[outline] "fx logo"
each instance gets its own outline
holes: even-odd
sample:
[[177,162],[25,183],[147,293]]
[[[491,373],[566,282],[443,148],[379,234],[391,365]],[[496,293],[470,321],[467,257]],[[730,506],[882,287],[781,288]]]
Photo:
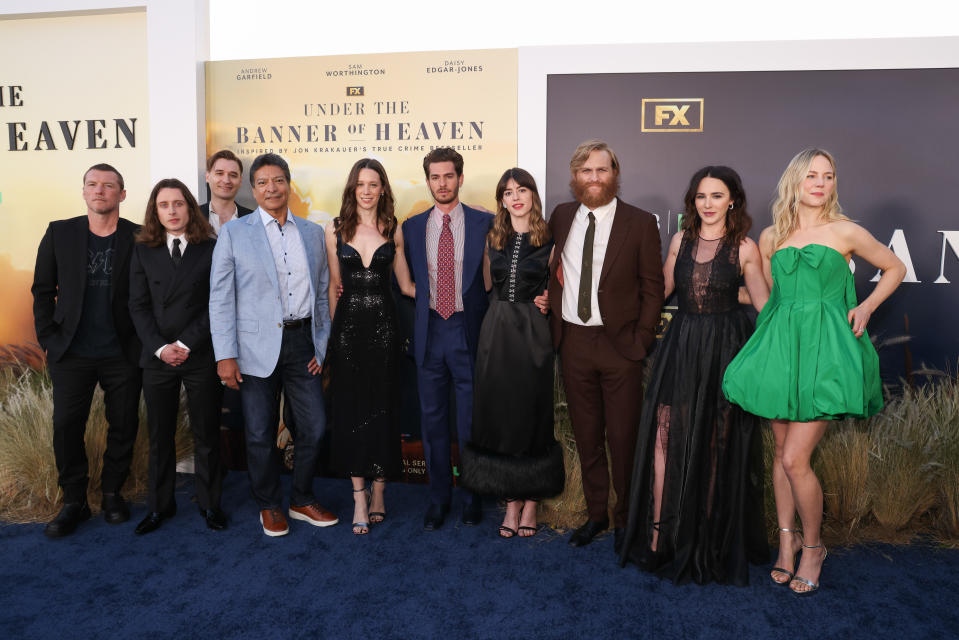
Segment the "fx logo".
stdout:
[[694,99],[642,99],[642,132],[703,132],[704,98]]
[[359,96],[364,96],[364,86],[347,86],[346,89],[346,97]]

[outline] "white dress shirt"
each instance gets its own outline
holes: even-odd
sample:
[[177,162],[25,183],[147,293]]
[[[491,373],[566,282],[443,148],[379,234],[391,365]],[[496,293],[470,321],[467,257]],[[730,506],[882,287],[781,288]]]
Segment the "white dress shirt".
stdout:
[[309,265],[302,239],[295,221],[296,216],[288,210],[285,224],[281,227],[275,218],[258,207],[257,211],[266,231],[276,267],[284,320],[293,320],[311,317],[313,307],[310,294]]
[[[173,242],[176,238],[180,240],[180,244],[181,258],[185,254],[188,243],[185,234],[175,235],[168,232],[166,234],[166,244],[171,257],[173,253]],[[179,340],[176,340],[174,344],[188,351],[191,349]],[[163,345],[155,351],[155,356],[160,360],[160,355],[167,345]]]
[[[562,317],[564,321],[583,326],[603,326],[598,301],[598,286],[618,200],[614,198],[610,203],[590,210],[582,203],[574,216],[562,255],[562,266],[563,272]],[[591,291],[591,314],[588,321],[583,322],[578,315],[578,303],[584,244],[584,238],[588,224],[588,215],[591,211],[595,218],[595,228],[592,258]]]
[[[210,214],[208,219],[210,224],[213,229],[213,232],[215,236],[219,235],[222,225],[218,214],[213,210],[212,200],[210,203],[209,210]],[[235,220],[239,218],[239,211],[234,201],[234,212],[227,222]]]

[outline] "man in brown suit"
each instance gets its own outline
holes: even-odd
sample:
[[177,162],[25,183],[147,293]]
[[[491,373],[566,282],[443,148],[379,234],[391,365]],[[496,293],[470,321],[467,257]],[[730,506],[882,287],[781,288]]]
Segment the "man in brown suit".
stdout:
[[654,343],[656,326],[665,299],[659,233],[654,216],[617,199],[620,166],[614,152],[602,141],[586,141],[577,148],[570,162],[572,190],[577,201],[557,205],[547,222],[555,242],[548,295],[553,309],[551,324],[554,347],[559,350],[570,415],[580,459],[589,519],[570,536],[569,545],[584,546],[609,526],[607,511],[609,484],[606,450],[607,440],[611,454],[613,486],[618,499],[614,511],[614,548],[619,548],[627,517],[628,494],[641,410],[643,360]]

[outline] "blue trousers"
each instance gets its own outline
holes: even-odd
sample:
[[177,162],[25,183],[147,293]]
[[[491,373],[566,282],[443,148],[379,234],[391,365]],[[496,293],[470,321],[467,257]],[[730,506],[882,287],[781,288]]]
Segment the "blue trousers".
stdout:
[[455,398],[457,439],[462,448],[469,440],[471,432],[473,397],[473,358],[468,345],[463,312],[456,312],[446,321],[432,309],[429,313],[429,324],[424,361],[417,371],[421,411],[421,424],[425,455],[430,482],[431,501],[435,504],[450,505],[452,493],[451,443],[449,418],[450,410],[449,402],[451,387]]
[[266,378],[244,374],[240,389],[244,417],[248,466],[253,496],[261,509],[282,508],[281,471],[281,455],[276,446],[279,397],[281,388],[291,409],[296,425],[294,444],[294,462],[291,503],[297,507],[317,502],[312,489],[320,442],[325,430],[326,420],[321,375],[310,375],[307,367],[314,354],[310,322],[301,327],[284,331],[279,359],[274,371]]

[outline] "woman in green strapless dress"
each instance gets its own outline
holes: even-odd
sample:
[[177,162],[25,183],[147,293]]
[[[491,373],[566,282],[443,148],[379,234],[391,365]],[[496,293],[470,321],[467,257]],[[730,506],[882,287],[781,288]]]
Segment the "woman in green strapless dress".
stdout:
[[[788,584],[798,595],[815,593],[826,551],[821,542],[822,490],[809,461],[830,420],[874,415],[883,407],[878,358],[865,330],[871,314],[896,288],[906,274],[904,264],[885,246],[841,213],[837,195],[835,161],[827,151],[809,148],[794,157],[780,179],[777,199],[773,205],[773,225],[762,232],[759,243],[765,275],[772,294],[758,318],[755,332],[726,370],[722,389],[729,400],[749,412],[770,419],[775,437],[773,480],[780,536],[779,556],[770,576],[777,584]],[[849,263],[852,254],[864,259],[884,272],[872,293],[858,304]],[[793,527],[797,511],[803,527],[801,532]],[[794,561],[801,550],[805,550],[797,567]]]

